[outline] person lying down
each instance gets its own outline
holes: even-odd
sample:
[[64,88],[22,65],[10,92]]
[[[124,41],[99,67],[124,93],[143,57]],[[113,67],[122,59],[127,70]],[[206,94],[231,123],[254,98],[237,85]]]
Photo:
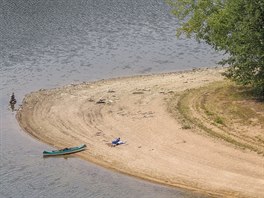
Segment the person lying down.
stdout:
[[117,138],[112,141],[112,145],[114,146],[118,145],[125,144],[125,142],[121,141],[120,137]]

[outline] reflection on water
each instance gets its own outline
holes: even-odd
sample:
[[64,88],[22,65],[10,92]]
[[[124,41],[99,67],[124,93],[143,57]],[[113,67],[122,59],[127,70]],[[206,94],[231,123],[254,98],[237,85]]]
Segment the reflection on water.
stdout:
[[15,104],[11,103],[9,105],[12,112],[16,111],[18,109],[15,109]]
[[[68,84],[126,75],[144,74],[189,69],[193,67],[212,66],[220,59],[220,55],[215,53],[205,44],[197,44],[194,40],[176,39],[175,34],[177,23],[174,17],[169,14],[169,7],[161,0],[95,0],[63,0],[59,1],[49,0],[0,0],[0,44],[1,48],[0,57],[0,147],[1,151],[0,174],[0,197],[157,197],[182,197],[195,196],[180,190],[152,184],[105,170],[76,158],[61,158],[43,159],[41,154],[44,149],[52,148],[35,140],[20,129],[15,119],[15,111],[19,106],[26,93],[43,88],[49,88]],[[17,104],[9,105],[10,96],[14,91]]]
[[69,155],[64,155],[50,156],[43,156],[43,159],[52,158],[59,158],[67,160],[72,158],[76,158],[76,156],[74,155],[67,154]]

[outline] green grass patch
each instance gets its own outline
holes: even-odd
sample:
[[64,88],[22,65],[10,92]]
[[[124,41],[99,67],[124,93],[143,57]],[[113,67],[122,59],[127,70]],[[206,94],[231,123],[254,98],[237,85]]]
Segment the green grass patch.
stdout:
[[[237,86],[227,81],[217,82],[201,88],[188,90],[184,92],[179,96],[179,94],[171,99],[168,103],[170,106],[170,112],[182,121],[182,129],[189,129],[197,127],[212,137],[219,138],[243,149],[249,149],[258,153],[264,153],[264,143],[261,137],[264,134],[255,134],[250,131],[250,127],[253,127],[253,123],[264,128],[264,103],[258,102],[251,94],[250,88],[246,87]],[[245,128],[249,127],[249,132],[247,133],[236,131],[237,124]],[[258,121],[253,122],[254,120]]]
[[214,121],[218,124],[219,124],[223,125],[224,123],[223,119],[218,116],[217,116]]

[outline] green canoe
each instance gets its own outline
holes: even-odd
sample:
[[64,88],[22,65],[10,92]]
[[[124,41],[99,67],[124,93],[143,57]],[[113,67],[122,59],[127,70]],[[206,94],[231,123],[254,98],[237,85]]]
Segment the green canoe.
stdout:
[[43,156],[53,156],[64,155],[78,152],[82,151],[87,147],[85,146],[87,145],[83,144],[77,147],[64,148],[64,149],[49,151],[43,151]]

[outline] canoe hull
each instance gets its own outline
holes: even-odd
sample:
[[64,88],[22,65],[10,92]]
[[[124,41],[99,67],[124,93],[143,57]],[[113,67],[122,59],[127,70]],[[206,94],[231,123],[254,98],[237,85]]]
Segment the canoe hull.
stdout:
[[66,148],[64,149],[59,150],[47,151],[43,151],[43,156],[45,157],[49,156],[53,156],[66,155],[75,153],[85,150],[86,146],[87,145],[83,144],[77,147]]

